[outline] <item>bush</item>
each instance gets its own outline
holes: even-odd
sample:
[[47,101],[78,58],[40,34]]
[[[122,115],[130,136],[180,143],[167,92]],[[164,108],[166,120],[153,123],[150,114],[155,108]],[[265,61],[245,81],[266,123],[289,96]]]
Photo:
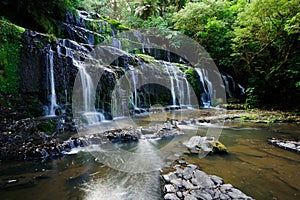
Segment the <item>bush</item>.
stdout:
[[5,94],[14,94],[18,93],[19,85],[19,79],[18,72],[20,61],[20,51],[22,47],[22,39],[21,37],[25,29],[16,26],[5,21],[0,20],[0,93]]

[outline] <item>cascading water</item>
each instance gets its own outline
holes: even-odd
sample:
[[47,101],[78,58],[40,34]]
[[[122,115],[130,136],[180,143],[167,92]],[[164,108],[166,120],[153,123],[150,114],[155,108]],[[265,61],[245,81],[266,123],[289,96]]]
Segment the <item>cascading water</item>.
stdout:
[[[176,106],[176,94],[178,94],[178,101],[180,105],[190,105],[191,103],[190,88],[187,80],[184,74],[184,73],[179,70],[178,66],[175,65],[170,63],[164,63],[163,67],[164,66],[169,77],[170,82],[170,86],[172,99],[172,105],[175,106]],[[174,83],[175,81],[175,85]]]
[[212,90],[212,84],[209,80],[208,78],[208,74],[207,70],[200,68],[195,68],[200,78],[200,82],[202,83],[203,89],[204,90],[202,94],[201,93],[201,98],[203,105],[204,108],[209,108],[211,106],[211,102]]
[[[214,98],[215,91],[213,90],[213,86],[211,81],[209,79],[208,69],[199,68],[195,68],[200,78],[200,82],[202,83],[203,89],[203,93],[201,94],[201,98],[203,105],[204,108],[208,108],[211,107],[211,99]],[[229,74],[222,73],[221,76],[223,83],[222,87],[225,88],[227,96],[231,98],[231,97],[235,98],[237,94],[239,95],[243,95],[244,93],[244,89],[241,85],[236,83],[232,76],[228,75]]]
[[180,82],[178,78],[177,71],[173,71],[174,73],[174,79],[176,83],[176,87],[178,92],[179,98],[179,104],[182,105],[183,104],[182,102],[183,98],[182,93],[183,92],[185,91],[181,89],[183,89],[180,84]]
[[149,42],[150,44],[149,38],[145,37],[144,35],[137,31],[134,31],[133,34],[136,39],[141,45],[140,50],[141,50],[143,54],[147,52],[148,53],[152,52],[151,51],[149,47]]
[[240,84],[236,83],[232,76],[229,75],[225,73],[222,73],[222,79],[224,83],[225,88],[227,96],[230,98],[234,98],[241,95],[244,95],[245,91],[245,90]]
[[77,62],[73,62],[75,66],[77,66],[78,69],[80,74],[82,86],[83,90],[82,89],[83,95],[83,101],[84,99],[83,106],[84,104],[83,113],[84,111],[83,115],[86,119],[89,125],[91,125],[99,123],[99,121],[104,121],[105,119],[104,115],[102,113],[98,112],[96,112],[95,107],[95,90],[93,82],[91,77],[86,70],[85,66],[80,64]]
[[164,62],[164,67],[165,67],[169,77],[170,83],[171,89],[170,87],[171,91],[172,101],[172,106],[176,106],[176,95],[174,85],[174,80],[173,80],[174,78],[172,73],[171,75],[172,69],[170,69],[170,65],[169,65],[165,63]]
[[[112,99],[111,97],[112,105],[112,114],[113,118],[115,118],[124,117],[127,113],[128,108],[126,97],[126,90],[123,90],[119,81],[117,81],[115,87],[114,91],[112,93]],[[115,75],[115,79],[117,80],[117,76],[118,75],[114,74]]]
[[[88,72],[87,73],[86,67],[83,63],[77,60],[76,59],[72,51],[68,46],[73,46],[77,47],[81,46],[74,41],[61,40],[61,44],[60,45],[65,48],[65,52],[66,56],[70,57],[72,60],[73,65],[77,67],[78,71],[79,71],[82,88],[82,94],[83,100],[82,105],[83,103],[82,109],[83,115],[87,121],[88,126],[89,125],[96,124],[100,122],[105,120],[105,118],[103,114],[99,112],[96,112],[95,106],[95,89],[94,84],[91,77]],[[86,53],[89,52],[83,47],[79,47]],[[62,53],[61,51],[60,49],[60,53]]]
[[135,92],[131,93],[131,100],[133,105],[135,109],[138,107],[138,100],[137,96],[138,98],[137,87],[137,78],[135,74],[135,70],[133,69],[131,69],[131,74],[133,83],[133,87],[134,91]]
[[241,90],[241,94],[244,95],[245,93],[245,88],[239,84],[238,85],[239,89]]
[[226,92],[229,97],[233,97],[233,95],[230,88],[229,82],[226,75],[222,75],[222,77],[225,87]]
[[47,69],[50,85],[50,93],[49,97],[50,103],[47,114],[47,116],[56,116],[55,113],[56,108],[57,110],[58,104],[57,106],[56,95],[55,87],[54,72],[53,56],[53,52],[50,46],[50,48],[47,54]]
[[116,37],[116,32],[114,28],[112,26],[112,35],[113,39],[112,37],[112,42],[111,46],[117,48],[118,49],[122,49],[122,44],[120,40]]
[[185,79],[186,84],[187,96],[187,105],[191,105],[190,89],[189,84],[186,78]]

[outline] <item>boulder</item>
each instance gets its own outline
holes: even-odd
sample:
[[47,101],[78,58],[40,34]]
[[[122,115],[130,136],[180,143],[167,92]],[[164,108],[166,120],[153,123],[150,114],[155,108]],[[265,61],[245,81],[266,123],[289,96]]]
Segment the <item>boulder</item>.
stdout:
[[202,153],[227,153],[227,148],[222,143],[218,141],[213,137],[209,137],[193,136],[187,141],[183,143],[186,146],[190,153],[197,153],[195,154]]

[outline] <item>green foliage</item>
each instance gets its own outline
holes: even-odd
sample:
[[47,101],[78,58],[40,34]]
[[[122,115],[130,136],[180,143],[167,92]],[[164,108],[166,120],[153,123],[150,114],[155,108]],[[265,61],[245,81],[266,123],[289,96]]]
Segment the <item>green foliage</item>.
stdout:
[[[155,61],[156,61],[154,57],[144,54],[136,53],[137,56],[143,59],[144,62],[149,63],[155,63]],[[140,51],[138,50],[137,50],[135,51]]]
[[[2,0],[0,4],[1,21],[0,56],[0,91],[7,93],[17,92],[17,68],[19,61],[19,51],[21,47],[16,36],[22,32],[8,30],[8,26],[3,26],[4,22],[9,20],[24,27],[60,36],[60,27],[58,21],[63,21],[66,10],[76,15],[75,9],[82,9],[98,13],[102,16],[100,20],[86,21],[86,28],[98,33],[100,21],[107,21],[109,25],[103,25],[103,33],[109,35],[113,29],[120,30],[127,30],[131,28],[146,28],[153,27],[160,32],[160,36],[170,39],[170,45],[177,48],[183,42],[176,32],[170,32],[170,30],[178,30],[193,38],[203,46],[222,70],[239,78],[242,83],[247,85],[247,98],[245,106],[249,108],[260,107],[272,107],[277,106],[286,107],[299,106],[300,98],[300,68],[299,64],[300,20],[299,0],[203,0],[199,1],[181,0],[124,0],[120,1],[98,0],[54,0],[50,1],[28,0],[24,1],[14,0]],[[190,83],[196,92],[199,85],[194,69],[178,66],[186,75]],[[103,39],[100,34],[95,38],[96,44],[101,43]],[[125,40],[123,46],[125,51],[130,42]],[[56,38],[51,36],[48,42],[55,42]],[[108,42],[111,36],[107,36]],[[155,35],[156,31],[150,32]]]
[[53,120],[48,120],[44,122],[40,122],[36,127],[36,128],[38,131],[42,131],[48,134],[49,135],[53,134],[56,130],[57,122]]
[[100,16],[103,20],[109,22],[115,29],[122,30],[129,30],[129,28],[121,23],[121,22],[118,21],[109,17],[101,16]]
[[65,17],[66,11],[74,12],[74,8],[78,8],[85,1],[81,0],[53,0],[49,1],[31,0],[22,1],[18,0],[5,0],[0,2],[0,12],[4,17],[8,19],[14,23],[27,28],[38,31],[48,33],[59,35],[60,33],[60,26],[58,21],[62,21]]
[[5,94],[14,94],[18,93],[19,83],[19,79],[18,72],[20,61],[20,51],[22,47],[22,41],[21,37],[25,29],[16,26],[7,22],[0,20],[0,93]]
[[198,99],[200,99],[200,95],[201,95],[203,91],[202,92],[201,84],[199,80],[200,79],[196,77],[197,75],[197,73],[193,68],[185,66],[178,64],[179,65],[179,69],[184,72],[189,83],[196,95],[197,95]]
[[245,5],[239,1],[233,1],[221,0],[217,1],[213,0],[204,0],[200,2],[188,3],[184,8],[174,15],[173,22],[174,20],[174,28],[182,32],[191,37],[201,44],[214,60],[219,67],[225,68],[229,68],[234,64],[232,59],[229,55],[231,54],[230,45],[230,40],[232,36],[231,31],[231,26],[237,15],[238,9],[242,8]]
[[249,86],[246,90],[246,93],[248,98],[247,98],[244,106],[248,109],[260,107],[261,105],[260,94],[261,96],[260,91],[262,91],[262,88],[253,86]]
[[[250,75],[249,87],[247,91],[248,98],[246,102],[246,107],[274,107],[278,106],[286,108],[298,105],[300,100],[299,91],[297,88],[297,82],[300,78],[299,55],[299,16],[300,8],[299,0],[263,0],[259,1],[253,1],[245,7],[243,11],[238,14],[238,17],[234,25],[232,44],[233,54],[239,61],[235,68],[240,72],[241,76]],[[255,78],[255,82],[250,80]]]
[[239,56],[244,61],[247,66],[247,70],[251,73],[255,74],[261,71],[260,66],[259,66],[262,60],[266,63],[266,67],[264,69],[266,75],[270,75],[278,70],[283,66],[294,47],[297,38],[298,38],[296,30],[299,30],[299,0],[293,0],[289,1],[285,0],[264,0],[260,1],[254,1],[247,6],[243,12],[239,13],[233,33],[234,35],[232,47],[235,53],[232,55]]

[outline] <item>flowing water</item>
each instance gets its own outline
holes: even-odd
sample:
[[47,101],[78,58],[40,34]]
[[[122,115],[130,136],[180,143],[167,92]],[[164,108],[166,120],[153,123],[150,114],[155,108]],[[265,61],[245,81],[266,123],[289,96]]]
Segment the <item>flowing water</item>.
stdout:
[[81,86],[78,90],[82,91],[80,103],[79,104],[80,110],[83,114],[82,115],[86,120],[88,125],[96,124],[100,122],[105,120],[103,113],[99,112],[96,111],[95,106],[95,87],[93,81],[86,65],[85,65],[83,61],[82,63],[76,54],[75,52],[75,55],[69,47],[74,46],[78,48],[81,48],[81,51],[84,52],[86,57],[88,58],[90,57],[89,52],[86,48],[81,46],[76,42],[71,40],[66,40],[64,39],[60,41],[60,45],[58,45],[57,49],[59,55],[64,55],[62,51],[63,47],[65,51],[65,56],[71,57],[73,65],[76,66],[79,72]]
[[53,52],[50,47],[48,54],[47,52],[47,72],[49,80],[50,86],[50,93],[49,98],[50,104],[48,109],[47,116],[55,116],[55,111],[58,105],[57,106],[56,97],[55,84],[54,75],[54,71],[53,56]]
[[296,153],[281,149],[271,145],[266,142],[267,138],[275,137],[278,138],[288,138],[300,140],[300,132],[299,125],[274,125],[269,129],[265,127],[257,127],[253,124],[244,125],[238,124],[231,124],[231,126],[239,125],[235,128],[223,129],[220,141],[225,144],[229,151],[229,155],[219,156],[208,156],[204,159],[198,159],[195,157],[185,157],[187,161],[199,165],[201,169],[209,174],[215,174],[225,179],[224,180],[239,188],[245,193],[257,199],[300,199],[300,173],[299,169],[300,163],[300,155]]
[[212,90],[212,84],[208,78],[206,77],[208,77],[207,72],[208,74],[207,70],[199,68],[195,68],[200,78],[200,82],[202,83],[203,89],[203,93],[201,94],[201,98],[203,105],[204,108],[209,108],[211,105],[211,100],[213,91]]
[[[167,140],[141,140],[137,143],[121,144],[116,144],[118,148],[124,150],[118,155],[115,151],[110,157],[119,161],[114,165],[109,167],[99,162],[99,151],[110,156],[108,149],[100,146],[85,148],[80,152],[43,163],[30,161],[9,162],[5,161],[0,161],[0,199],[106,199],[147,199],[151,200],[162,199],[158,168],[165,164],[163,160],[168,163],[180,155],[187,161],[198,165],[201,169],[209,174],[216,174],[229,183],[256,199],[299,199],[300,193],[300,155],[268,144],[266,140],[271,137],[296,139],[300,140],[300,130],[298,124],[285,124],[261,125],[246,123],[225,123],[219,140],[228,147],[229,155],[217,155],[200,158],[195,155],[187,155],[182,147],[181,142],[194,133],[193,126],[184,130],[186,135]],[[202,114],[190,110],[184,113],[179,112],[144,115],[133,119],[142,127],[166,117],[176,117],[180,118],[200,116]],[[198,130],[196,134],[205,136],[212,125],[204,124]],[[122,165],[118,156],[125,159]],[[144,173],[141,169],[147,169]],[[14,179],[19,181],[14,183]]]

